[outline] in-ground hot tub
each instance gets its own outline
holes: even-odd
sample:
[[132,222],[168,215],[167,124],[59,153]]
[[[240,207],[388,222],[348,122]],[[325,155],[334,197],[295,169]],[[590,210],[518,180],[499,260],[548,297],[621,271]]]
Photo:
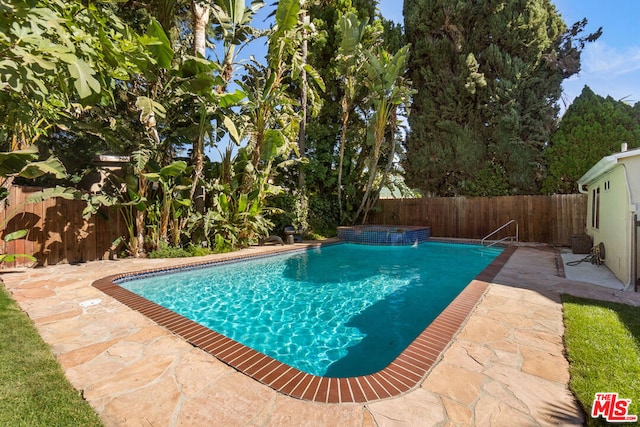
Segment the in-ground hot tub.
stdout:
[[430,227],[424,226],[404,226],[382,225],[360,225],[358,226],[348,226],[338,227],[338,239],[351,243],[377,245],[411,245],[421,243],[430,239]]

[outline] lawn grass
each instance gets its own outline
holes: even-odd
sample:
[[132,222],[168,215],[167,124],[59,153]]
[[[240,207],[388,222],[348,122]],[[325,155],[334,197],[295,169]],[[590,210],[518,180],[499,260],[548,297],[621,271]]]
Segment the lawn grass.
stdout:
[[66,379],[61,368],[48,345],[41,339],[31,321],[10,296],[0,280],[0,426],[102,426],[101,421],[94,411]]
[[619,399],[632,399],[628,414],[640,416],[640,308],[627,305],[566,296],[562,297],[564,310],[565,334],[565,346],[570,365],[570,386],[586,413],[587,425],[592,426],[607,425],[602,418],[594,419],[590,417],[595,392],[618,392]]

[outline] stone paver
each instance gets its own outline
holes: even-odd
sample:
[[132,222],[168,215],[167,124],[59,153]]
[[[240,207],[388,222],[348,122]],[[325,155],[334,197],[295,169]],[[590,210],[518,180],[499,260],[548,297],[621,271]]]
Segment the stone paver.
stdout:
[[[562,340],[564,329],[559,295],[563,293],[640,305],[640,295],[570,281],[558,276],[554,249],[545,246],[519,247],[491,286],[459,333],[420,386],[399,397],[365,404],[322,404],[302,401],[280,394],[238,372],[92,287],[93,280],[113,274],[191,262],[195,260],[117,260],[3,272],[0,277],[21,307],[33,320],[44,340],[50,344],[71,383],[80,391],[108,426],[208,426],[212,425],[287,426],[312,425],[373,426],[420,425],[431,426],[514,426],[581,425],[584,417],[568,387],[568,364],[564,356]],[[270,251],[269,247],[242,250],[242,255]]]

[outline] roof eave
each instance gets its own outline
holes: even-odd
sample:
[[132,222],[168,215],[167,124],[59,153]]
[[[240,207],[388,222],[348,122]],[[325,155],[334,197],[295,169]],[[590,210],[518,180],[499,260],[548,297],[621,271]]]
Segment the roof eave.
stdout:
[[618,164],[621,159],[624,159],[629,157],[640,156],[640,148],[614,154],[604,157],[588,171],[577,181],[579,189],[596,181],[601,176],[609,171]]
[[615,155],[611,155],[603,158],[590,169],[577,181],[579,188],[592,183],[598,179],[601,176],[610,170],[618,163],[618,159]]

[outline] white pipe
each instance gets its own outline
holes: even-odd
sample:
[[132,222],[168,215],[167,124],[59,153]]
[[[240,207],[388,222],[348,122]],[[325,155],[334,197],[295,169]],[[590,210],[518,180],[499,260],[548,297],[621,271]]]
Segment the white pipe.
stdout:
[[638,285],[640,281],[638,277],[638,226],[639,226],[637,214],[633,214],[632,217],[633,224],[632,225],[632,251],[631,249],[632,257],[632,266],[633,264],[632,273],[632,280],[634,287],[634,291],[638,293]]

